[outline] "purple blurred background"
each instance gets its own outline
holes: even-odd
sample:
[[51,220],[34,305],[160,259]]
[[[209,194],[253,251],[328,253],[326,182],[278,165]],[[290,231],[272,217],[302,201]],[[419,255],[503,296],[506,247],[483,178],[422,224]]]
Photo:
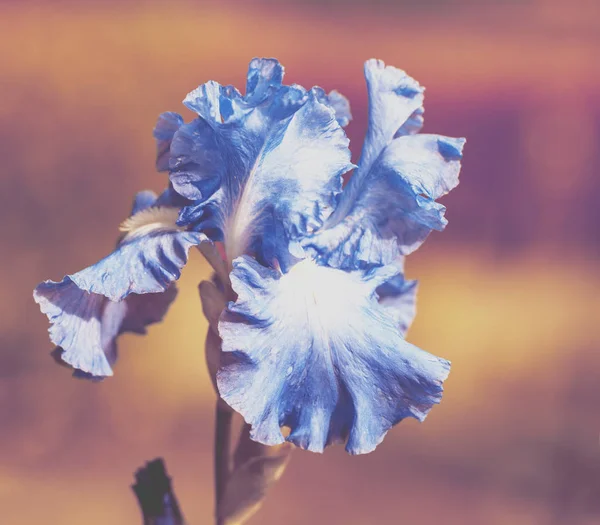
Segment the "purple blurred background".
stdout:
[[164,455],[183,509],[191,524],[212,523],[212,409],[215,397],[204,365],[203,344],[206,329],[195,287],[210,271],[196,253],[180,281],[180,295],[163,324],[151,328],[148,337],[124,336],[115,377],[97,385],[78,381],[51,360],[46,321],[32,300],[31,291],[39,281],[81,269],[110,251],[137,189],[162,189],[166,178],[154,172],[153,124],[160,111],[175,110],[192,117],[179,103],[188,91],[210,79],[243,87],[247,62],[254,56],[276,56],[287,68],[287,81],[338,89],[350,98],[355,118],[348,129],[354,153],[358,155],[366,123],[366,91],[362,74],[362,62],[374,56],[406,70],[426,87],[426,131],[468,138],[461,185],[444,200],[450,225],[443,234],[435,233],[407,263],[408,277],[421,279],[418,316],[408,340],[454,363],[444,399],[423,425],[407,420],[393,430],[374,454],[351,458],[338,446],[321,456],[299,451],[252,524],[306,524],[591,525],[600,522],[600,270],[600,62],[600,2],[426,0],[422,1],[234,2],[14,2],[0,3],[0,150],[3,163],[0,198],[2,293],[0,297],[0,522],[8,524],[127,525],[141,522],[129,487],[133,471],[148,459]]

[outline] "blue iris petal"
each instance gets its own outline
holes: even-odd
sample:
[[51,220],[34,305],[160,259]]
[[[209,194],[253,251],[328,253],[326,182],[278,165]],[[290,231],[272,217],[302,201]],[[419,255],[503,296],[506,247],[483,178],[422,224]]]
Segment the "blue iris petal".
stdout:
[[161,292],[165,291],[171,283],[180,277],[181,270],[187,261],[189,248],[199,244],[206,239],[203,233],[183,231],[159,231],[135,236],[130,240],[126,239],[109,255],[95,264],[79,272],[68,276],[79,288],[88,292],[102,295],[114,301],[120,301],[132,293],[141,294]]
[[369,121],[360,161],[361,170],[367,171],[381,152],[392,140],[397,133],[402,133],[403,126],[409,122],[407,131],[415,132],[420,129],[419,121],[422,126],[424,90],[417,82],[403,71],[391,66],[385,66],[384,61],[372,59],[366,62],[364,68],[369,100]]
[[334,109],[337,121],[342,127],[346,127],[352,119],[352,117],[349,100],[343,95],[336,90],[332,90],[327,96],[327,100],[330,106]]
[[246,98],[249,104],[253,105],[257,105],[263,102],[276,90],[282,85],[284,70],[283,66],[275,59],[271,58],[253,58],[250,63],[247,75],[246,92]]
[[370,60],[364,65],[369,97],[369,125],[359,165],[340,197],[339,204],[322,229],[313,236],[302,241],[322,262],[337,267],[350,268],[391,263],[399,254],[406,255],[418,248],[432,230],[442,230],[447,222],[444,217],[445,207],[434,201],[457,185],[464,140],[434,135],[416,135],[423,123],[423,88],[404,72],[376,60]]
[[196,113],[205,120],[212,126],[237,120],[245,114],[250,108],[238,90],[232,86],[222,86],[214,81],[210,81],[195,89],[187,95],[183,102],[185,106]]
[[[348,140],[336,120],[334,112],[329,106],[319,101],[319,91],[307,92],[296,86],[279,87],[279,75],[275,73],[273,79],[264,73],[264,67],[257,75],[258,80],[248,80],[251,87],[250,100],[261,100],[263,104],[248,112],[239,120],[227,122],[202,118],[181,127],[175,136],[171,148],[171,181],[178,192],[195,203],[182,211],[178,224],[186,226],[193,225],[195,229],[213,230],[213,240],[224,239],[228,257],[232,259],[243,253],[253,253],[263,260],[269,255],[284,258],[287,253],[287,239],[295,239],[320,227],[336,205],[341,186],[341,175],[351,168]],[[197,100],[194,106],[207,113]],[[273,245],[274,238],[282,241]]]
[[377,295],[379,299],[379,303],[392,312],[397,322],[397,326],[402,336],[405,336],[415,317],[416,313],[416,298],[418,283],[416,280],[406,280],[403,274],[398,274],[379,286],[376,290]]
[[313,89],[319,101],[331,107],[334,111],[337,121],[342,127],[346,127],[352,119],[349,100],[343,95],[336,90],[332,90],[328,95],[325,91],[318,87]]
[[145,334],[147,325],[161,321],[177,292],[174,284],[163,294],[132,295],[122,302],[113,302],[101,295],[90,293],[80,289],[69,277],[65,277],[60,283],[47,281],[39,285],[34,292],[34,297],[42,312],[47,315],[51,323],[49,331],[51,341],[62,349],[60,356],[63,361],[85,374],[78,373],[78,377],[101,377],[112,376],[112,366],[117,358],[116,340],[119,335],[126,332]]
[[175,135],[171,144],[170,179],[176,191],[191,201],[207,200],[221,185],[222,181],[226,174],[226,167],[220,147],[217,141],[219,137],[206,119],[197,119],[182,126]]
[[[144,191],[137,194],[132,207],[133,219],[141,217],[146,219],[137,223],[138,229],[130,232],[122,239],[113,253],[98,263],[82,271],[64,278],[61,282],[45,281],[34,290],[34,298],[51,322],[50,337],[53,343],[62,348],[61,359],[85,374],[100,377],[112,375],[111,366],[116,358],[116,337],[123,332],[145,333],[146,325],[160,321],[177,293],[173,282],[179,275],[190,247],[207,239],[202,233],[178,231],[174,222],[178,210],[168,207],[184,199],[169,188],[158,197],[152,192]],[[152,223],[164,217],[156,206],[166,207],[173,219],[172,230],[164,230],[168,226]]]
[[[132,293],[140,294],[164,292],[172,282],[179,279],[182,267],[186,264],[189,248],[209,239],[203,233],[192,231],[185,231],[177,226],[175,222],[178,212],[174,204],[190,203],[168,187],[159,197],[153,199],[154,193],[146,191],[137,194],[133,206],[133,220],[141,213],[157,210],[156,216],[151,214],[148,219],[140,223],[137,228],[125,235],[112,253],[95,264],[67,277],[81,289],[91,293],[103,295],[113,301],[121,301]],[[168,223],[160,223],[164,217],[159,210],[171,210]]]
[[418,248],[432,230],[443,230],[447,222],[444,216],[445,207],[434,200],[457,186],[464,140],[432,135],[406,135],[394,139],[381,153],[368,172],[357,170],[342,193],[338,207],[324,228],[312,236],[303,240],[304,247],[311,247],[320,259],[330,265],[347,268],[370,264],[386,264],[392,261],[400,254],[406,255]]
[[166,171],[169,169],[170,147],[174,134],[183,123],[183,117],[177,113],[171,112],[165,112],[159,116],[157,123],[153,131],[154,138],[156,139],[157,152],[156,163],[156,169],[159,171]]
[[440,401],[443,383],[449,371],[449,362],[429,354],[406,342],[400,334],[394,310],[380,304],[377,289],[394,278],[398,271],[397,267],[389,266],[368,270],[347,271],[321,266],[308,259],[298,263],[285,274],[263,267],[250,257],[244,256],[234,261],[231,281],[238,298],[222,314],[218,329],[223,342],[223,361],[217,378],[220,395],[252,425],[251,438],[271,446],[285,441],[279,427],[290,427],[288,440],[305,449],[320,452],[330,443],[347,440],[346,450],[352,454],[366,453],[373,450],[392,426],[408,416],[423,420],[432,406]]

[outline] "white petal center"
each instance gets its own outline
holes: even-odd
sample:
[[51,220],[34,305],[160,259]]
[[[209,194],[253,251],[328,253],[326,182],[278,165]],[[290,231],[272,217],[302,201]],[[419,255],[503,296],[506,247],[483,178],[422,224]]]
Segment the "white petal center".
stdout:
[[304,316],[312,329],[321,331],[321,335],[325,336],[327,332],[341,329],[349,323],[352,312],[356,310],[357,302],[362,305],[370,295],[371,287],[361,280],[358,275],[341,270],[317,265],[313,260],[307,259],[297,264],[286,274],[281,277],[279,283],[280,290],[278,295],[282,311],[286,311],[295,316]]

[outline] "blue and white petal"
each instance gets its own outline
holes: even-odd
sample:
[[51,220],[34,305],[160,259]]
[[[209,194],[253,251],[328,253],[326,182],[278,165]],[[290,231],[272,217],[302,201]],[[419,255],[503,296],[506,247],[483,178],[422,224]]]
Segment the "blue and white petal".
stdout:
[[183,124],[183,117],[177,113],[171,112],[166,112],[160,115],[153,131],[153,134],[156,141],[157,152],[156,161],[156,167],[157,171],[167,171],[169,168],[170,148],[171,142],[175,133]]
[[346,97],[336,90],[332,90],[327,96],[327,101],[332,108],[334,109],[337,121],[342,127],[346,127],[352,119],[352,117],[349,100]]
[[250,62],[247,75],[246,92],[245,98],[248,104],[256,106],[262,103],[270,97],[282,84],[284,72],[284,68],[275,58],[253,58]]
[[[282,86],[284,68],[276,59],[268,58],[255,58],[250,62],[247,75],[246,94],[242,96],[240,92],[233,86],[222,86],[213,80],[201,85],[186,96],[183,102],[186,107],[196,113],[212,127],[217,127],[223,124],[229,124],[241,119],[256,107],[265,103],[268,99],[272,99]],[[306,91],[302,89],[302,93],[304,96]]]
[[116,358],[116,337],[123,332],[144,333],[147,325],[161,320],[176,293],[173,281],[177,278],[186,259],[189,247],[206,239],[201,233],[180,231],[175,223],[180,209],[168,206],[181,199],[169,188],[158,197],[153,192],[145,191],[136,194],[132,209],[133,216],[122,224],[123,237],[112,254],[95,265],[75,274],[65,277],[61,282],[45,281],[34,290],[34,298],[51,322],[50,335],[52,342],[62,348],[61,356],[64,361],[85,374],[98,377],[112,375],[111,366]]
[[186,96],[183,102],[186,107],[196,113],[211,126],[232,122],[240,118],[251,109],[244,98],[234,86],[222,86],[213,80],[201,85]]
[[373,451],[392,426],[408,416],[422,421],[434,404],[439,403],[442,393],[442,384],[449,372],[449,362],[427,353],[406,342],[401,335],[395,313],[378,302],[377,288],[391,279],[399,271],[394,267],[382,267],[367,271],[347,271],[321,266],[308,259],[294,265],[286,275],[264,267],[245,255],[234,261],[231,282],[238,297],[221,316],[219,330],[223,343],[222,367],[217,376],[220,395],[233,408],[239,412],[252,427],[251,438],[264,444],[274,445],[285,441],[280,428],[287,425],[291,430],[287,440],[305,449],[320,452],[330,443],[345,440],[348,453],[357,454]]
[[177,292],[174,284],[163,294],[133,295],[120,302],[112,302],[103,296],[81,290],[69,277],[65,277],[60,283],[47,281],[39,285],[34,292],[34,299],[40,306],[42,312],[47,315],[51,323],[49,330],[51,342],[61,348],[60,358],[70,366],[84,373],[79,377],[101,378],[113,375],[112,368],[117,358],[116,340],[119,335],[126,332],[144,334],[148,325],[161,321]]
[[397,326],[402,336],[405,337],[408,330],[412,324],[416,314],[416,299],[418,284],[417,280],[406,280],[401,272],[379,286],[376,290],[379,303],[390,311],[394,316],[397,322]]
[[156,203],[158,197],[153,191],[149,190],[144,190],[139,192],[135,195],[132,207],[131,215],[135,215],[139,212],[152,206]]
[[393,139],[399,133],[413,133],[419,130],[422,123],[424,88],[420,86],[418,82],[401,70],[391,66],[386,66],[382,60],[371,59],[366,62],[364,68],[369,100],[369,111],[368,128],[364,143],[359,166],[359,171],[368,171],[381,152]]
[[200,232],[164,230],[153,230],[127,235],[114,252],[90,267],[68,276],[79,288],[88,292],[100,294],[114,301],[121,301],[132,293],[140,294],[164,292],[171,283],[179,279],[183,267],[187,261],[189,248],[197,245],[206,240],[206,236]]
[[313,89],[319,101],[329,106],[334,110],[336,118],[341,127],[345,127],[349,124],[352,118],[349,100],[346,97],[336,90],[332,90],[328,95],[321,88],[315,87]]
[[[295,239],[320,227],[336,205],[342,182],[341,175],[351,168],[348,140],[336,120],[334,112],[330,107],[320,102],[314,92],[309,92],[307,100],[297,109],[293,101],[288,104],[291,91],[277,92],[267,115],[264,107],[254,110],[238,122],[213,127],[203,123],[202,119],[180,129],[173,140],[172,151],[179,155],[173,163],[171,179],[177,191],[189,199],[201,201],[183,210],[178,224],[205,229],[209,226],[217,229],[214,239],[223,237],[229,261],[245,252],[262,252],[262,241],[278,223],[283,224],[283,238]],[[287,252],[286,240],[280,246],[270,252]]]
[[175,190],[184,197],[192,201],[205,201],[219,189],[226,174],[226,167],[216,132],[206,119],[199,118],[182,126],[174,136],[170,149],[171,154],[170,163],[170,180]]
[[383,150],[368,172],[356,171],[342,193],[338,207],[322,229],[313,236],[302,240],[303,245],[312,250],[321,261],[336,267],[350,268],[374,264],[380,265],[390,263],[399,255],[407,255],[419,247],[432,230],[442,231],[447,223],[444,215],[445,207],[434,200],[456,187],[458,180],[464,140],[434,135],[418,134],[397,137]]
[[209,324],[209,328],[218,334],[218,322],[220,316],[227,304],[225,289],[219,278],[215,274],[210,281],[202,281],[199,285],[199,291],[203,313]]
[[[168,205],[173,198],[181,199],[172,190],[168,189],[151,204],[152,192],[141,192],[136,196],[133,207],[134,214],[120,225],[123,236],[116,248],[112,253],[95,264],[79,272],[67,276],[77,287],[87,292],[102,295],[115,302],[123,300],[131,293],[142,294],[164,292],[170,284],[179,278],[183,267],[186,263],[190,247],[198,245],[208,239],[203,233],[186,230],[176,224],[181,209]],[[155,205],[163,201],[166,205]]]

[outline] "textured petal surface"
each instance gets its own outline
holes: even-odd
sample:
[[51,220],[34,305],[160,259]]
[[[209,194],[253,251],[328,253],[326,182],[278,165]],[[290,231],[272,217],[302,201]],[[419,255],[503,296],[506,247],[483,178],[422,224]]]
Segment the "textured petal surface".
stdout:
[[202,85],[187,96],[184,103],[199,115],[199,119],[181,127],[174,136],[171,148],[171,180],[176,190],[195,203],[182,211],[179,224],[208,232],[213,240],[224,240],[229,260],[247,252],[254,253],[263,261],[271,257],[287,257],[287,242],[319,227],[330,214],[337,203],[337,196],[341,189],[341,175],[351,168],[348,140],[340,126],[348,123],[351,117],[348,101],[337,92],[326,93],[318,87],[308,91],[298,85],[282,86],[283,68],[275,59],[253,59],[250,64],[246,92],[243,96],[231,86],[224,87],[212,81]]
[[133,295],[121,302],[113,302],[100,295],[82,291],[70,278],[66,277],[59,283],[47,281],[39,285],[34,292],[34,299],[40,306],[42,312],[47,315],[51,323],[49,331],[51,341],[62,349],[61,359],[69,365],[93,377],[104,377],[112,375],[112,367],[117,357],[116,337],[125,332],[144,334],[148,325],[161,321],[177,292],[173,285],[165,293],[140,296]]
[[175,135],[171,144],[170,179],[173,186],[178,193],[193,201],[207,199],[220,187],[225,174],[225,165],[220,147],[217,142],[218,137],[216,132],[206,119],[197,119],[182,126]]
[[312,249],[321,260],[332,266],[348,268],[371,264],[386,264],[392,261],[400,254],[407,255],[420,246],[432,230],[442,230],[447,222],[444,216],[445,207],[434,200],[457,186],[464,140],[424,134],[397,137],[381,153],[367,174],[359,170],[352,176],[341,197],[339,205],[331,219],[315,236],[303,240],[304,246]]
[[153,134],[156,141],[157,152],[156,161],[156,169],[159,171],[167,171],[169,168],[170,148],[173,137],[176,131],[180,128],[183,123],[183,117],[177,113],[171,112],[165,112],[159,116],[158,120],[154,129]]
[[[351,168],[347,139],[330,108],[318,101],[316,96],[311,93],[301,107],[285,118],[281,119],[263,113],[263,108],[252,111],[241,121],[214,129],[199,120],[195,137],[187,136],[187,152],[196,147],[198,152],[192,163],[185,161],[186,169],[172,171],[171,178],[177,190],[189,199],[211,198],[183,210],[179,224],[196,224],[198,228],[216,230],[214,240],[224,238],[228,258],[232,259],[249,250],[263,255],[263,240],[282,239],[282,249],[269,245],[269,253],[286,252],[285,239],[298,237],[319,227],[330,214],[336,203],[337,194],[341,191],[341,175]],[[172,149],[179,152],[179,136],[188,133],[184,126],[174,141]],[[273,105],[274,110],[285,116],[289,110]],[[279,224],[283,225],[282,230],[277,230]],[[201,142],[206,146],[200,149]]]
[[140,294],[161,292],[166,290],[171,283],[179,278],[183,267],[186,264],[189,248],[199,244],[207,238],[199,232],[175,231],[157,231],[144,235],[135,236],[131,239],[125,238],[114,252],[97,263],[79,272],[68,276],[80,289],[105,296],[113,301],[120,301],[132,293]]
[[287,426],[292,430],[287,440],[307,450],[322,451],[328,443],[347,440],[346,450],[354,454],[371,452],[392,426],[407,416],[423,420],[431,407],[441,399],[442,385],[449,371],[449,363],[408,344],[401,335],[395,313],[378,302],[377,288],[391,279],[399,271],[394,267],[384,267],[369,271],[346,271],[320,266],[310,259],[298,263],[286,274],[263,267],[249,257],[241,257],[234,262],[231,280],[239,299],[229,305],[220,320],[219,329],[223,344],[223,365],[218,375],[219,391],[224,400],[240,413],[251,426],[253,439],[268,445],[284,442],[280,427]]
[[[49,331],[51,341],[62,349],[59,357],[78,371],[79,377],[102,377],[112,375],[111,366],[116,359],[116,337],[123,332],[145,334],[147,325],[161,321],[177,292],[172,281],[178,277],[190,246],[205,237],[197,232],[182,232],[174,225],[179,211],[169,206],[182,199],[169,188],[157,198],[153,192],[143,191],[136,195],[132,208],[133,215],[123,223],[124,236],[113,253],[95,265],[71,276],[66,276],[61,282],[45,281],[34,290],[34,298],[51,322]],[[129,294],[133,291],[146,295]]]
[[152,202],[153,192],[144,191],[137,194],[133,206],[133,215],[121,224],[121,229],[125,234],[114,251],[99,262],[77,273],[67,276],[72,281],[82,290],[104,296],[115,302],[123,300],[131,293],[141,294],[162,292],[166,290],[172,282],[178,279],[187,260],[189,248],[207,240],[206,236],[200,232],[185,231],[176,225],[179,209],[172,206],[173,202],[183,199],[169,188]]
[[402,274],[398,274],[378,287],[376,292],[379,299],[379,303],[389,310],[395,318],[401,335],[405,336],[415,317],[416,313],[416,299],[418,283],[416,280],[406,280]]
[[332,90],[328,95],[325,91],[319,88],[312,88],[316,94],[319,101],[329,106],[334,110],[337,122],[343,127],[346,127],[352,119],[350,104],[349,100],[346,97],[336,90]]
[[364,70],[369,100],[369,121],[360,161],[360,170],[367,172],[381,152],[392,140],[398,133],[417,132],[422,124],[424,89],[417,82],[403,71],[391,66],[386,66],[382,60],[370,59],[365,64]]
[[352,119],[350,104],[349,100],[335,89],[328,94],[327,99],[330,106],[334,109],[337,121],[342,127],[346,127]]

